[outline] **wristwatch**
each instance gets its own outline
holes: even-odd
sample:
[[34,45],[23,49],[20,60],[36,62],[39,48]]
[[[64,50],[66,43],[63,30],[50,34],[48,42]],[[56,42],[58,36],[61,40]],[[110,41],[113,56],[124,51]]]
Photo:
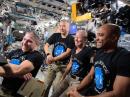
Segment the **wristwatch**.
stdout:
[[50,53],[47,53],[46,56],[50,55]]

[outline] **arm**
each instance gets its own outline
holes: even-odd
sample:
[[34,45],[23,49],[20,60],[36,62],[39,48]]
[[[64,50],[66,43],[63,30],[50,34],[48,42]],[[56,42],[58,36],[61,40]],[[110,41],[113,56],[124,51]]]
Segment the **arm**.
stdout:
[[51,54],[49,50],[49,45],[50,47],[49,43],[46,43],[44,47],[45,54],[48,55],[46,54]]
[[44,47],[45,54],[47,55],[46,60],[46,64],[51,64],[53,61],[52,62],[53,58],[52,53],[50,53],[49,48],[50,44],[49,46],[49,43],[46,43]]
[[65,52],[60,55],[56,57],[53,57],[49,52],[49,50],[47,50],[48,48],[48,44],[49,46],[48,42],[45,46],[45,50],[46,48],[45,53],[48,54],[49,53],[50,55],[47,56],[46,62],[47,64],[51,64],[53,62],[61,60],[69,56],[71,52],[71,49],[69,48],[67,48],[66,52]]
[[47,55],[48,54],[52,54],[49,49],[50,45],[54,44],[57,38],[57,35],[60,35],[55,33],[51,36],[50,36],[43,48],[44,48],[45,54]]
[[94,75],[94,67],[92,66],[90,71],[86,76],[81,82],[79,86],[77,88],[78,91],[82,89],[86,86],[87,86],[92,82]]
[[81,95],[80,95],[78,91],[79,91],[84,88],[84,87],[89,85],[93,79],[94,73],[94,67],[92,66],[90,71],[86,76],[81,82],[79,85],[79,86],[73,88],[73,86],[70,92],[69,90],[67,94],[68,96],[69,97],[86,97]]
[[20,65],[8,64],[2,67],[0,67],[0,76],[8,76],[6,77],[14,76],[12,77],[16,76],[15,77],[24,75],[24,74],[28,73],[34,69],[34,67],[32,63],[33,62],[31,62],[27,60],[23,61]]
[[0,67],[0,76],[5,76],[5,71],[3,67],[1,65]]
[[69,48],[67,48],[66,52],[65,52],[60,55],[56,57],[54,57],[54,61],[57,61],[65,58],[69,56],[71,52],[71,49]]
[[70,58],[70,61],[66,68],[66,69],[61,79],[62,81],[64,79],[69,72],[71,68],[72,64],[72,60]]

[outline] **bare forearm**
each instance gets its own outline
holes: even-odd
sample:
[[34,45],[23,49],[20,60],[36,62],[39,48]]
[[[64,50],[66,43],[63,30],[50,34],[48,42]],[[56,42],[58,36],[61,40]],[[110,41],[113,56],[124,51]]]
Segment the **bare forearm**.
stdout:
[[6,67],[2,68],[4,67],[0,67],[0,76],[6,77],[10,77],[15,75],[14,74],[10,68]]
[[16,66],[12,64],[8,65],[10,64],[8,64],[2,67],[0,67],[0,76],[6,76],[7,77],[14,76],[14,72],[18,70],[15,69],[18,69],[17,66]]
[[5,71],[3,67],[0,67],[0,76],[5,76]]
[[27,60],[26,60],[22,62],[19,66],[15,65],[15,68],[12,69],[16,69],[12,71],[14,71],[13,74],[14,72],[14,76],[18,77],[16,76],[22,76],[32,71],[34,68],[33,64],[29,61]]
[[3,67],[5,72],[5,76],[8,77],[12,77],[10,76],[17,77],[22,76],[34,69],[34,68],[31,62],[27,60],[23,61],[20,65],[11,64],[8,64]]
[[71,61],[67,66],[67,67],[64,73],[62,78],[64,79],[69,72],[71,68]]
[[77,88],[78,91],[82,90],[85,86],[86,87],[92,82],[93,78],[92,76],[88,74],[81,82],[79,86]]
[[63,73],[62,79],[64,79],[69,72],[69,70],[65,70],[64,75]]
[[8,64],[3,67],[5,72],[4,76],[8,77],[13,76],[15,75],[15,71],[16,73],[18,69],[18,66],[13,64]]
[[66,52],[64,52],[64,53],[56,57],[54,57],[54,60],[57,61],[61,60],[69,56],[70,54]]
[[45,54],[46,54],[50,53],[51,55],[50,51],[49,50],[49,44],[47,42],[44,47]]

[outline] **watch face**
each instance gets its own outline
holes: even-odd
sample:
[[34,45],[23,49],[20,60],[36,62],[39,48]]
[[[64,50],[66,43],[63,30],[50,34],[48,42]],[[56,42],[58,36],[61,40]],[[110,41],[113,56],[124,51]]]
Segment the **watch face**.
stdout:
[[51,54],[49,53],[46,54],[47,56]]

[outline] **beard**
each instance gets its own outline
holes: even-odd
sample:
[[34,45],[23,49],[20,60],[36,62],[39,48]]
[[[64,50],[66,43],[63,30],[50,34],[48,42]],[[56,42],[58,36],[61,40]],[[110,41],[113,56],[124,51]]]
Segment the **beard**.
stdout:
[[22,50],[25,52],[29,52],[33,50],[31,46],[22,46]]
[[98,43],[97,41],[96,46],[96,48],[102,48],[103,47],[103,43]]

